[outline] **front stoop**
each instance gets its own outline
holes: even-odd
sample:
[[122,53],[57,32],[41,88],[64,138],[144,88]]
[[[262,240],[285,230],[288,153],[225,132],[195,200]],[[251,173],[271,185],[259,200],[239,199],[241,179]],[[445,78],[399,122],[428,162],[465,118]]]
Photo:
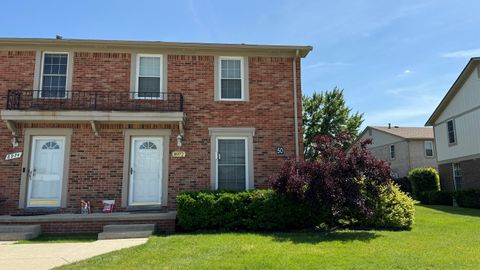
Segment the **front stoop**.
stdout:
[[27,240],[35,238],[40,234],[41,230],[41,226],[39,225],[0,225],[0,241],[8,241]]
[[115,239],[138,238],[145,238],[151,236],[155,229],[155,224],[127,224],[123,225],[105,225],[102,232],[98,234],[98,240],[111,239]]

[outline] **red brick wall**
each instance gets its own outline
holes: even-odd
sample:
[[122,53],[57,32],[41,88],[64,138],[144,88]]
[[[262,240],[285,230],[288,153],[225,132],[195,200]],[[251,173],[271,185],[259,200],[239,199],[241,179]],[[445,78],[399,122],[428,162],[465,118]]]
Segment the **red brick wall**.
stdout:
[[[182,93],[185,98],[184,110],[187,116],[185,131],[185,139],[182,147],[177,147],[175,138],[178,133],[177,129],[171,132],[170,151],[181,150],[186,152],[186,158],[170,158],[168,194],[168,208],[175,209],[175,196],[181,191],[210,189],[210,137],[208,131],[208,127],[252,127],[256,129],[254,139],[254,162],[255,188],[268,188],[267,179],[277,171],[287,157],[293,157],[295,153],[293,105],[293,58],[285,57],[249,57],[249,92],[250,100],[246,102],[222,102],[214,101],[214,56],[169,55],[167,59],[168,63],[168,93]],[[100,137],[95,137],[90,125],[86,124],[27,124],[28,127],[73,127],[68,190],[68,207],[66,211],[77,211],[80,199],[90,199],[95,206],[100,206],[101,200],[115,198],[120,204],[123,167],[123,128],[155,128],[155,126],[125,126],[100,128]],[[130,87],[130,53],[108,53],[76,52],[74,56],[73,90],[97,90],[128,91]],[[32,89],[35,52],[12,53],[0,52],[0,93],[4,99],[7,89],[17,88]],[[4,197],[8,200],[0,209],[0,213],[15,212],[17,208],[21,170],[21,160],[5,161],[1,158],[0,163],[0,198]],[[10,143],[11,137],[2,121],[0,125],[0,156],[14,151]],[[298,109],[299,126],[301,119],[300,59],[297,63]],[[286,151],[285,156],[277,156],[274,148],[278,146],[283,146]],[[21,136],[19,148],[14,149],[23,149]],[[301,128],[298,139],[302,140]],[[300,153],[304,150],[301,142]]]

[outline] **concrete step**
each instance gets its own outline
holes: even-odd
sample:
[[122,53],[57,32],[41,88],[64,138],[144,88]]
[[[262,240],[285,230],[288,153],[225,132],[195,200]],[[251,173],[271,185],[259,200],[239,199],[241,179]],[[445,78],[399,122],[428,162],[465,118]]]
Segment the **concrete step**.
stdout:
[[41,226],[39,225],[0,225],[0,233],[4,233],[21,232],[33,232],[31,233],[40,232],[41,230]]
[[146,238],[150,236],[151,236],[153,231],[126,231],[124,232],[103,232],[98,234],[98,240],[113,239],[118,239],[137,238]]
[[103,232],[116,232],[145,231],[149,231],[153,232],[155,229],[155,224],[127,224],[123,225],[105,225],[103,228]]
[[41,229],[40,225],[0,225],[0,241],[8,241],[25,240],[32,239],[36,237],[40,234],[41,230]]

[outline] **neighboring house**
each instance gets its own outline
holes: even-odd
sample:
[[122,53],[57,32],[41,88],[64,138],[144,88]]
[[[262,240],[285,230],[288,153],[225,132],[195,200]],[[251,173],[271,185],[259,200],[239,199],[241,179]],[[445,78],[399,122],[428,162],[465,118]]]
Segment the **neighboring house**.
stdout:
[[480,188],[480,75],[480,58],[472,58],[468,63],[436,109],[427,121],[426,125],[434,127],[436,143],[438,151],[437,155],[442,189],[449,190]]
[[390,123],[388,127],[373,126],[369,126],[360,134],[359,139],[372,139],[372,144],[368,146],[376,158],[389,162],[392,170],[392,177],[397,178],[406,177],[411,169],[419,167],[430,167],[437,168],[436,158],[436,152],[433,133],[433,129],[429,127],[405,127],[391,126]]
[[[312,48],[308,46],[286,46],[250,45],[59,39],[27,39],[5,38],[0,40],[0,92],[1,98],[0,149],[3,156],[10,155],[0,161],[0,199],[5,200],[0,206],[0,214],[32,212],[79,213],[80,200],[89,200],[97,212],[105,200],[116,199],[115,211],[158,210],[167,212],[176,210],[176,197],[180,192],[219,189],[242,190],[267,187],[269,177],[280,169],[287,157],[301,158],[303,151],[301,109],[300,59],[306,56]],[[149,216],[150,220],[158,217],[159,226],[172,226],[176,217],[172,214],[167,225],[160,222],[167,216]],[[48,230],[70,230],[79,224],[51,226]]]

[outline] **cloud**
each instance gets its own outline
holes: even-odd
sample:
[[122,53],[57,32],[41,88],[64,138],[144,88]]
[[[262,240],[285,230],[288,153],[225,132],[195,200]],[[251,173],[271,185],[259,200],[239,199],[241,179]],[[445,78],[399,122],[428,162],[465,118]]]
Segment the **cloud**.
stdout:
[[450,52],[445,53],[441,55],[442,57],[449,58],[469,58],[473,57],[480,56],[480,48],[475,48],[477,49],[462,50]]
[[311,69],[323,67],[338,67],[345,66],[349,66],[352,64],[341,62],[317,62],[317,63],[305,66],[304,69]]

